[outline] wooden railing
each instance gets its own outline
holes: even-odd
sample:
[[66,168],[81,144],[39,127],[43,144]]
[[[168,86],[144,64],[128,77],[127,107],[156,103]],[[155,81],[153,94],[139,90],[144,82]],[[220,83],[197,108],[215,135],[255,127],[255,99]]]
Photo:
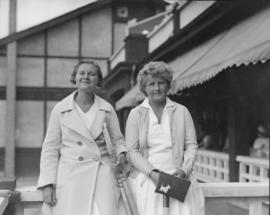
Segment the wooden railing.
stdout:
[[260,158],[256,158],[245,156],[237,156],[237,160],[239,163],[239,181],[242,182],[269,182],[269,160]]
[[195,163],[194,172],[197,179],[204,182],[228,182],[229,180],[229,155],[225,153],[206,150],[200,149],[197,155],[197,159]]
[[[200,149],[198,152],[197,159],[195,163],[194,172],[196,177],[199,181],[206,182],[229,182],[229,155],[225,153],[221,152],[217,152],[208,150]],[[239,162],[239,182],[269,182],[269,162],[267,159],[259,158],[255,158],[247,156],[237,156],[236,160]]]
[[[245,209],[249,211],[249,215],[263,215],[263,201],[266,201],[269,196],[269,183],[200,183],[200,187],[202,188],[204,195],[206,199],[206,206],[212,202],[223,201],[230,203],[236,202],[246,208]],[[31,208],[35,208],[40,209],[42,202],[42,197],[41,192],[34,187],[24,187],[16,189],[20,194],[20,200],[19,205],[13,214],[16,215],[23,215],[25,210],[30,207]],[[1,191],[0,194],[1,197]]]

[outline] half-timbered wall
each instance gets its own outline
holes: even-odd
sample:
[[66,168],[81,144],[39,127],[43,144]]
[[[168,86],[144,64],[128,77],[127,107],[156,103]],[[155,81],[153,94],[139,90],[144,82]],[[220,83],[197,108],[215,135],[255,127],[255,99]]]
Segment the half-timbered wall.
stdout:
[[[108,71],[107,61],[112,51],[112,11],[110,7],[105,7],[90,14],[86,14],[62,24],[50,28],[31,36],[19,40],[17,48],[18,53],[17,64],[17,75],[16,79],[17,87],[16,118],[16,174],[20,175],[31,174],[37,170],[22,171],[26,166],[35,168],[39,165],[32,166],[33,160],[38,163],[39,155],[49,118],[50,113],[56,102],[60,100],[74,90],[74,86],[70,83],[69,78],[74,66],[81,58],[91,58],[96,60],[100,64],[104,77]],[[3,161],[5,142],[4,141],[5,124],[4,120],[6,111],[5,90],[7,65],[6,58],[6,49],[3,45],[0,49],[0,151],[0,160]],[[33,159],[26,159],[30,154]],[[4,169],[2,163],[0,169]]]

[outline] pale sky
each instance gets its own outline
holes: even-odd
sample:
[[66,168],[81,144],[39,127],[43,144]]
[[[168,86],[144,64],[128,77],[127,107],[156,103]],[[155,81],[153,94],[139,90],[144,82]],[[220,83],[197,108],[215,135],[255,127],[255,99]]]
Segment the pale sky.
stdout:
[[[58,16],[66,13],[75,9],[86,5],[97,0],[17,0],[17,31],[20,31],[49,20]],[[8,35],[8,18],[9,4],[9,0],[0,0],[0,38],[4,37]]]

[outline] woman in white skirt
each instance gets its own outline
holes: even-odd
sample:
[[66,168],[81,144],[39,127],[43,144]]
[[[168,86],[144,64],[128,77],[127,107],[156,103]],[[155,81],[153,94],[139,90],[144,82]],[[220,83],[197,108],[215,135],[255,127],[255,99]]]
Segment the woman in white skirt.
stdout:
[[169,215],[204,215],[204,198],[201,190],[198,186],[198,184],[192,173],[192,171],[196,157],[198,147],[196,139],[195,129],[191,115],[186,107],[170,100],[167,96],[172,80],[173,72],[169,66],[163,62],[150,62],[143,67],[139,72],[138,79],[139,88],[146,96],[145,100],[131,111],[128,118],[126,128],[126,142],[128,150],[129,159],[135,168],[131,175],[131,179],[136,198],[137,208],[140,215],[163,215],[163,194],[154,193],[159,175],[158,170],[190,180],[191,184],[184,202],[181,202],[170,197]]

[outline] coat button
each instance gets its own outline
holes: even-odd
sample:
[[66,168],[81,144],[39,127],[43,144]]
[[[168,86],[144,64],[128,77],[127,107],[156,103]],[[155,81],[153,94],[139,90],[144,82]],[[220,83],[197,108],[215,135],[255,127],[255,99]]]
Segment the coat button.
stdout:
[[84,144],[80,141],[77,141],[77,143],[80,147],[81,146]]
[[79,161],[83,161],[84,160],[83,156],[79,156],[78,159]]

